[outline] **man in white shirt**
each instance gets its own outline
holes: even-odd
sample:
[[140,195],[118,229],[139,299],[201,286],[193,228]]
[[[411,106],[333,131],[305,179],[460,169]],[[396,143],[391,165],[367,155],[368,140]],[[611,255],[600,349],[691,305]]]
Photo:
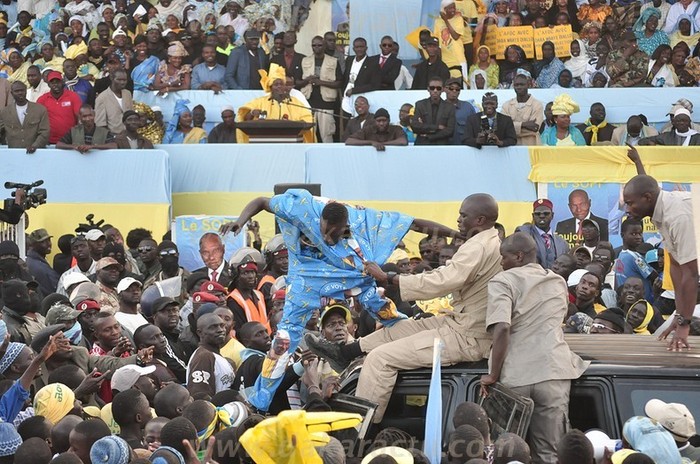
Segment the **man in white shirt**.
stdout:
[[139,307],[142,291],[142,283],[131,277],[121,279],[116,289],[118,295],[119,305],[119,309],[114,315],[119,323],[132,334],[135,332],[138,327],[149,323],[140,312]]
[[221,15],[216,26],[233,26],[236,35],[242,39],[245,32],[249,27],[249,23],[247,19],[240,15],[242,10],[240,4],[233,0],[231,0],[226,3],[226,12]]
[[41,72],[38,66],[32,65],[27,70],[27,79],[29,83],[27,90],[27,100],[35,103],[40,96],[51,91],[48,85],[41,77]]

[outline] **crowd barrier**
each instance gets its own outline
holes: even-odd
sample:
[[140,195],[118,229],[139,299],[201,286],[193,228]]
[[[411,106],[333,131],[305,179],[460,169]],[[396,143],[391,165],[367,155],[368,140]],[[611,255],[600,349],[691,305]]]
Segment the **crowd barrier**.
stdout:
[[[388,147],[384,153],[369,147],[349,147],[337,144],[242,145],[162,145],[153,150],[123,150],[93,151],[86,155],[67,150],[44,149],[28,156],[23,150],[2,150],[3,181],[26,182],[43,179],[48,192],[48,203],[30,211],[28,231],[45,226],[55,237],[71,232],[90,213],[127,231],[135,227],[146,227],[158,238],[166,231],[172,218],[185,215],[238,215],[247,202],[260,195],[270,195],[275,185],[282,183],[321,183],[323,196],[380,209],[395,210],[455,227],[460,204],[464,197],[474,192],[489,192],[499,201],[500,219],[508,232],[531,219],[532,201],[543,196],[555,199],[555,222],[570,217],[566,198],[571,189],[582,188],[592,193],[592,214],[608,218],[619,201],[619,186],[635,174],[624,147],[569,148],[523,147],[473,149],[468,147]],[[689,188],[700,181],[700,154],[693,148],[665,147],[641,147],[640,152],[650,174],[663,181],[667,189]],[[275,234],[272,215],[259,216],[263,240]],[[417,236],[410,236],[406,241],[414,246]]]
[[[688,98],[694,103],[700,104],[700,101],[694,101],[687,88],[608,88],[604,89],[532,89],[530,93],[544,105],[562,93],[567,93],[579,104],[581,111],[572,115],[572,122],[581,124],[588,118],[591,104],[602,101],[607,111],[607,120],[611,123],[624,124],[630,116],[640,114],[646,115],[650,124],[660,126],[668,122],[669,118],[667,114],[674,102],[681,98]],[[235,90],[227,90],[217,95],[212,91],[173,91],[164,98],[157,96],[155,92],[134,92],[134,99],[150,105],[160,106],[167,121],[171,117],[175,102],[179,99],[190,100],[190,109],[200,103],[207,109],[207,122],[221,122],[221,108],[226,105],[232,105],[236,110],[248,102],[262,95],[263,91]],[[393,122],[398,122],[398,110],[405,103],[414,103],[429,96],[427,90],[414,91],[402,90],[400,91],[379,91],[362,94],[369,100],[371,112],[383,107],[388,110]],[[485,92],[480,90],[464,90],[459,99],[473,101],[480,104],[482,96]],[[514,90],[495,90],[501,105],[515,96]]]

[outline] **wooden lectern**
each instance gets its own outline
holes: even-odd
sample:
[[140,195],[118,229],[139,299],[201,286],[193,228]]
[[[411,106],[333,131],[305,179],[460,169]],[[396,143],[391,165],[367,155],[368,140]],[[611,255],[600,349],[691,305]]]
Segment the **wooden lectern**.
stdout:
[[249,137],[249,143],[303,143],[303,131],[313,128],[315,124],[296,121],[284,120],[253,120],[251,121],[237,122],[237,128],[244,132]]

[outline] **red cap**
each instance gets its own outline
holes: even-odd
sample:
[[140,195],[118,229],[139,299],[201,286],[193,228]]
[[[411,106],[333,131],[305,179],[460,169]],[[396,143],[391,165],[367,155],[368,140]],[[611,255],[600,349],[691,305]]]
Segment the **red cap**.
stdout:
[[283,248],[282,250],[276,251],[271,254],[274,256],[288,256],[288,250],[287,248]]
[[213,281],[204,281],[200,287],[199,291],[209,293],[213,292],[217,292],[226,293],[226,288],[217,282]]
[[252,262],[248,262],[239,266],[239,270],[243,271],[248,270],[253,270],[257,271],[258,269],[257,265],[254,262],[250,261]]
[[63,78],[62,74],[60,72],[56,71],[51,71],[50,73],[49,71],[47,78],[47,82],[49,82],[54,79],[57,79],[62,80]]
[[286,297],[286,291],[283,287],[283,289],[278,290],[273,294],[272,301],[279,300],[284,300]]
[[84,311],[93,309],[94,310],[101,310],[101,306],[100,305],[97,301],[91,299],[87,299],[77,303],[76,308],[79,311]]
[[219,302],[219,298],[210,293],[204,292],[196,292],[193,296],[193,301],[196,303],[206,303],[208,302],[217,303]]
[[543,206],[548,207],[551,211],[553,208],[553,203],[548,199],[539,199],[534,202],[533,203],[533,211],[537,208],[541,206]]

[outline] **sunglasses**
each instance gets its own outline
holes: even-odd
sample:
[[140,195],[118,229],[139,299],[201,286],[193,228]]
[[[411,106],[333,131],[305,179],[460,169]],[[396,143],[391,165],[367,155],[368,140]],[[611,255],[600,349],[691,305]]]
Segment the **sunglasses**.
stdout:
[[457,87],[447,87],[447,90],[450,91],[461,91],[461,88]]
[[619,334],[620,333],[619,331],[608,327],[602,324],[598,323],[593,323],[591,326],[591,328],[601,329],[604,330],[609,331],[613,333]]
[[437,91],[441,91],[444,88],[441,86],[429,86],[428,89],[432,91],[439,90]]
[[137,248],[138,251],[142,253],[146,253],[151,251],[155,249],[155,247],[149,246],[144,246],[146,247],[141,247]]
[[392,47],[394,45],[392,44],[384,43],[386,44],[381,44],[381,47],[384,48]]
[[159,256],[173,256],[178,255],[178,251],[174,249],[166,249],[168,250],[163,250],[159,252]]
[[533,212],[534,215],[539,216],[549,216],[553,213],[550,212],[542,211],[538,212]]

